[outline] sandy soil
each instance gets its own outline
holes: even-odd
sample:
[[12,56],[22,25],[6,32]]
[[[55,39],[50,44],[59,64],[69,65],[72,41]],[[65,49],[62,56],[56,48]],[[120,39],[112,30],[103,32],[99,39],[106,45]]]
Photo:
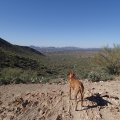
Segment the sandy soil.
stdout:
[[[73,100],[69,100],[69,88],[67,84],[26,84],[28,85],[22,84],[14,85],[0,86],[0,120],[120,120],[120,81],[116,81],[92,83],[86,80],[83,82],[85,87],[84,104],[85,108],[81,108],[80,103],[80,101],[78,105],[78,111],[75,111],[75,101]],[[72,98],[74,98],[74,93],[73,91]]]

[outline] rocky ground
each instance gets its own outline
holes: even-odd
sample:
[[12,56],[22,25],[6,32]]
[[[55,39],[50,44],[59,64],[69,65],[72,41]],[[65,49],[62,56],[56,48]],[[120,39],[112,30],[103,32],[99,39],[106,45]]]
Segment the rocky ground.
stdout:
[[[78,111],[75,111],[75,101],[73,100],[69,100],[69,88],[67,84],[22,84],[14,85],[0,86],[0,120],[120,120],[120,81],[116,80],[112,81],[92,83],[86,80],[83,82],[85,87],[84,104],[85,108],[81,108],[80,103],[80,101],[78,105]],[[73,91],[72,98],[74,98],[74,93]]]

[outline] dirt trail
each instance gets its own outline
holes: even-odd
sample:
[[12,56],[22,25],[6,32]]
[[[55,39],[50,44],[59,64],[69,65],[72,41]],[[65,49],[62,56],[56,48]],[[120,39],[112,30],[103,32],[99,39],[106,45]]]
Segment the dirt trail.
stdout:
[[[74,100],[69,100],[68,84],[63,85],[47,84],[27,84],[29,85],[22,84],[16,85],[0,86],[0,120],[109,120],[119,120],[120,116],[120,81],[103,82],[93,83],[86,81],[84,81],[85,90],[84,101],[84,108],[81,108],[80,103],[80,101],[78,105],[78,111],[75,111],[75,104]],[[74,92],[71,97],[74,98]]]

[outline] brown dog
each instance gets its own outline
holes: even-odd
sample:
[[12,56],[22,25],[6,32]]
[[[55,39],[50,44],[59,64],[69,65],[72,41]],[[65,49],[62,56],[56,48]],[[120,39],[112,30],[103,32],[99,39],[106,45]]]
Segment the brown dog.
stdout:
[[78,102],[77,99],[78,93],[80,93],[81,99],[81,108],[83,105],[83,101],[84,91],[84,87],[82,82],[76,79],[75,74],[71,71],[70,71],[67,76],[68,77],[68,81],[70,86],[69,92],[69,94],[70,92],[69,97],[71,101],[71,87],[74,91],[75,93],[75,102],[76,106],[75,107],[75,112],[77,109]]

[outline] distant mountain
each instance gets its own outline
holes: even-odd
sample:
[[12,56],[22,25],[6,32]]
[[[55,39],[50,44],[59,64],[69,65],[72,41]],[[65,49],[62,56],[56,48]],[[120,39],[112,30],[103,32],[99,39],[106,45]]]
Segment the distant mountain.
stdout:
[[1,38],[0,39],[0,68],[9,67],[16,67],[28,69],[35,69],[39,66],[37,60],[38,59],[39,59],[44,56],[42,53],[32,48],[26,46],[22,46],[14,45]]
[[102,50],[99,48],[86,48],[72,47],[43,47],[29,46],[32,48],[42,52],[43,53],[47,53],[60,52],[69,52],[82,51],[80,52],[88,51],[86,52],[97,51],[95,52]]

